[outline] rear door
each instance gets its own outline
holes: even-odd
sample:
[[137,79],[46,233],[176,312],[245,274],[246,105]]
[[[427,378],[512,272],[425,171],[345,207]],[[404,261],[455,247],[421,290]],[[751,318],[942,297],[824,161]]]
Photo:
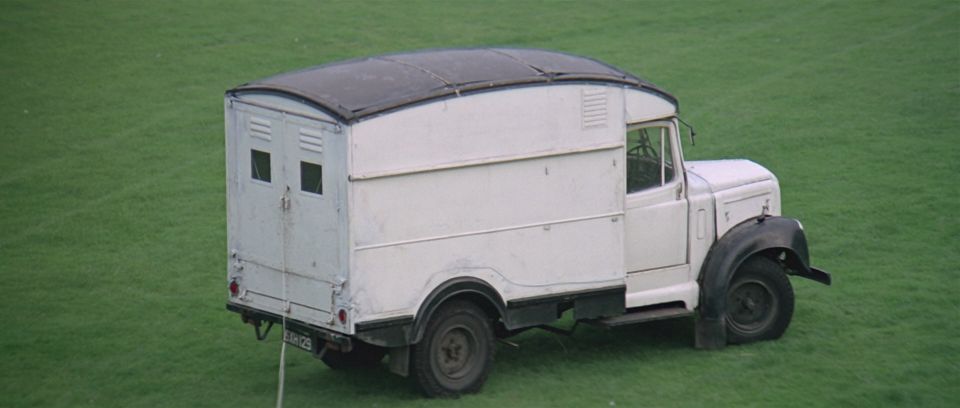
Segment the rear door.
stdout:
[[326,142],[336,143],[331,126],[297,117],[288,117],[285,122],[284,153],[286,207],[283,212],[283,223],[287,294],[294,308],[300,307],[301,314],[309,315],[312,320],[330,321],[330,312],[333,305],[332,290],[340,270],[340,213],[339,187],[332,181],[338,179],[335,164],[339,158],[326,160]]
[[228,197],[228,240],[233,256],[233,273],[241,277],[241,284],[246,292],[242,300],[250,306],[276,313],[288,312],[289,317],[317,324],[328,324],[331,320],[333,286],[340,271],[339,240],[340,236],[339,207],[339,189],[335,187],[336,173],[327,163],[325,146],[335,129],[332,125],[241,103],[234,103],[235,115],[234,138],[227,138],[234,157]]

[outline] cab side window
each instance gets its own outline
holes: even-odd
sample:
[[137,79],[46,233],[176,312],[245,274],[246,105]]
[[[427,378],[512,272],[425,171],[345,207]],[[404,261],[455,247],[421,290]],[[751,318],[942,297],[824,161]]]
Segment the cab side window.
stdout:
[[675,174],[670,146],[669,129],[665,126],[651,126],[629,129],[626,136],[627,148],[627,190],[628,194],[664,185],[672,181]]

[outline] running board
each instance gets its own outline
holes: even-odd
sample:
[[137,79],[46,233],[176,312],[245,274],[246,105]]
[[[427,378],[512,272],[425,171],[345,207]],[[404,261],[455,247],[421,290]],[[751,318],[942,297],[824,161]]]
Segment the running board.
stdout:
[[614,327],[639,323],[679,317],[691,316],[695,313],[682,307],[670,307],[666,308],[647,309],[633,312],[617,316],[594,320],[589,322],[604,327]]

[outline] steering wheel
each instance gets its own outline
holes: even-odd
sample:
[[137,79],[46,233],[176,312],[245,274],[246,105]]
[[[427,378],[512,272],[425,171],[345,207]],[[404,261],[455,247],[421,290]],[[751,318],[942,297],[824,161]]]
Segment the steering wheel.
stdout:
[[[628,193],[642,190],[659,184],[660,180],[660,163],[655,151],[649,146],[640,145],[630,149],[627,153],[627,169]],[[653,152],[654,156],[648,156]]]
[[650,159],[658,159],[659,156],[653,146],[647,141],[646,143],[642,143],[628,150],[626,154],[628,159],[632,156],[637,159],[641,159],[641,156]]

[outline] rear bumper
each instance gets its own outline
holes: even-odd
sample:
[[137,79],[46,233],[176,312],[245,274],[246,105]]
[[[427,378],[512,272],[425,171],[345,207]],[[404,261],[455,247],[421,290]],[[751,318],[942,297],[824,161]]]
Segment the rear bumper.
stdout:
[[[352,341],[350,336],[348,335],[312,325],[304,322],[288,318],[285,322],[286,329],[305,335],[310,336],[313,340],[313,344],[334,344],[336,348],[343,350],[350,350],[352,346]],[[271,322],[277,324],[283,324],[284,320],[282,316],[272,313],[252,308],[231,303],[226,303],[226,310],[240,314],[243,322],[257,326],[262,322]],[[314,352],[319,352],[316,346]]]

